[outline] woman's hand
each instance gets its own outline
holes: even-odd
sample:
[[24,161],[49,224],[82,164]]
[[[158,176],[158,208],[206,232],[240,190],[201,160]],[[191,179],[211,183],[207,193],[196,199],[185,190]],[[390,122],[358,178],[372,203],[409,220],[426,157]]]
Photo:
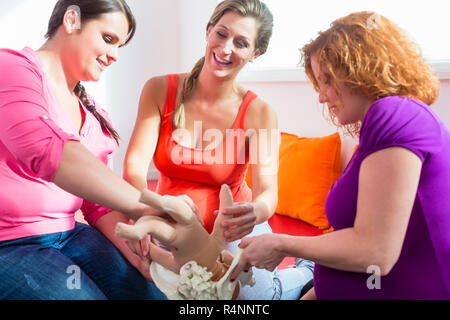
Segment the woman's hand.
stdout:
[[149,267],[151,260],[149,256],[149,245],[152,238],[147,237],[140,241],[125,241],[124,239],[120,238],[115,235],[115,230],[117,223],[121,222],[124,223],[134,223],[133,220],[129,219],[122,213],[116,211],[112,211],[109,213],[104,215],[97,220],[95,227],[97,229],[107,238],[138,271],[148,280],[152,281],[150,274]]
[[[144,239],[140,240],[124,240],[130,250],[139,257],[139,259],[135,259],[132,263],[136,269],[138,269],[143,276],[148,280],[152,281],[150,273],[150,265],[152,261],[151,254],[152,248],[158,247],[157,242],[150,236],[152,235],[147,235]],[[204,224],[200,216],[198,208],[192,200],[191,198],[186,195],[178,196],[187,203],[198,219],[203,227]],[[134,224],[134,221],[130,219],[128,224]],[[169,218],[171,217],[166,214],[162,214]]]
[[279,243],[282,236],[275,234],[266,234],[258,236],[244,238],[238,246],[243,250],[239,261],[236,267],[233,271],[230,278],[232,281],[237,278],[241,271],[247,272],[252,266],[262,269],[273,271],[281,263],[285,256],[279,247]]
[[152,260],[150,256],[150,244],[152,240],[151,235],[146,235],[148,236],[141,240],[125,240],[125,242],[128,247],[133,253],[140,258],[132,262],[135,268],[149,281],[153,281],[150,274],[150,265]]
[[[136,261],[134,268],[135,267],[148,281],[153,281],[152,277],[150,274],[150,263],[153,261],[150,257],[150,244],[149,244],[151,237],[149,236],[142,240],[138,241],[127,240],[127,244],[131,251],[138,255],[140,259]],[[136,248],[137,251],[134,252],[132,248]]]
[[[257,217],[253,203],[245,202],[240,203],[236,203],[233,207],[230,207],[223,209],[222,214],[228,216],[227,219],[222,222],[222,227],[227,228],[227,230],[223,233],[228,243],[236,240],[241,239],[252,232],[255,226],[257,221]],[[218,214],[218,210],[214,213]]]

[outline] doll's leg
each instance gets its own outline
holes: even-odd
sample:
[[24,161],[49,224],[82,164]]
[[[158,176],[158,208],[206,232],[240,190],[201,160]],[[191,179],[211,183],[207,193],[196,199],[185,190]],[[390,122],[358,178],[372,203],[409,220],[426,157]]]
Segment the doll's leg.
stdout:
[[164,243],[170,243],[175,236],[175,232],[174,228],[169,225],[165,220],[159,217],[151,216],[144,216],[137,220],[135,224],[133,225],[122,223],[117,224],[115,232],[118,237],[120,237],[132,240],[140,240],[144,238],[149,233],[160,241]]

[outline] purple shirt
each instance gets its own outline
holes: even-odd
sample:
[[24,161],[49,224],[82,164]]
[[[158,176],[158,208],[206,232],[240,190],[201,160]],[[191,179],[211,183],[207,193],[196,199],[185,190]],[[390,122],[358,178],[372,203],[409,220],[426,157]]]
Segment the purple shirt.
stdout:
[[380,278],[380,289],[369,289],[367,282],[372,274],[341,271],[319,265],[315,267],[314,281],[315,291],[318,299],[450,299],[450,131],[430,107],[418,101],[409,98],[393,96],[381,99],[372,104],[363,121],[360,134],[360,144],[353,157],[339,179],[332,187],[327,197],[326,206],[327,216],[335,231],[353,227],[356,215],[359,171],[362,161],[371,154],[382,149],[393,147],[403,147],[415,153],[422,160],[422,169],[418,189],[402,249],[399,259],[389,274]]

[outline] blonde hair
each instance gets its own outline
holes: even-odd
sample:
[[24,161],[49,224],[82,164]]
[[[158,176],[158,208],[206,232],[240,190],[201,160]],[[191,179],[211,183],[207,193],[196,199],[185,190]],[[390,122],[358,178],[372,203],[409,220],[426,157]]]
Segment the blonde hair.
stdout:
[[[317,59],[320,70],[334,87],[338,79],[350,88],[361,92],[373,101],[389,96],[404,96],[420,100],[429,105],[433,104],[439,95],[440,83],[426,62],[419,47],[407,37],[405,33],[390,20],[373,12],[357,12],[338,19],[333,22],[328,30],[319,33],[318,37],[302,48],[302,59],[306,74],[313,84],[315,89],[319,90],[311,65],[311,58],[313,54]],[[346,131],[352,135],[359,134],[360,123],[343,126]],[[329,116],[332,123],[340,126],[335,116],[330,112]]]
[[[207,25],[206,30],[211,26],[215,26],[224,15],[226,13],[230,11],[238,14],[243,17],[253,17],[258,21],[259,25],[255,47],[261,55],[265,53],[268,47],[269,42],[272,35],[273,23],[273,17],[267,6],[262,2],[258,0],[225,0],[218,4],[213,13]],[[195,87],[195,83],[203,67],[205,59],[203,56],[195,65],[190,74],[185,79],[183,84],[182,97],[183,103],[187,98]]]

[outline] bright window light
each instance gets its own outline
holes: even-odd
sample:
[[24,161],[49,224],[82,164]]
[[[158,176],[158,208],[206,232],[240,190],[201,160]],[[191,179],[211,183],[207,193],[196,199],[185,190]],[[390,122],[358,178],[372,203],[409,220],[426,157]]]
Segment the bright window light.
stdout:
[[450,21],[448,17],[447,0],[392,0],[378,0],[374,1],[362,0],[342,0],[338,1],[332,0],[304,1],[296,0],[263,0],[274,14],[274,33],[267,52],[247,68],[249,70],[288,69],[296,68],[300,57],[299,48],[317,36],[319,31],[326,30],[335,19],[357,11],[374,11],[388,18],[394,22],[408,34],[412,40],[419,44],[425,57],[431,62],[438,62],[446,59],[450,64],[450,41],[447,40],[446,31],[450,30]]
[[37,49],[45,40],[44,36],[46,32],[48,21],[56,1],[54,0],[41,0],[37,1],[33,0],[2,0],[0,3],[0,48],[10,48],[16,50],[20,50],[27,46]]

